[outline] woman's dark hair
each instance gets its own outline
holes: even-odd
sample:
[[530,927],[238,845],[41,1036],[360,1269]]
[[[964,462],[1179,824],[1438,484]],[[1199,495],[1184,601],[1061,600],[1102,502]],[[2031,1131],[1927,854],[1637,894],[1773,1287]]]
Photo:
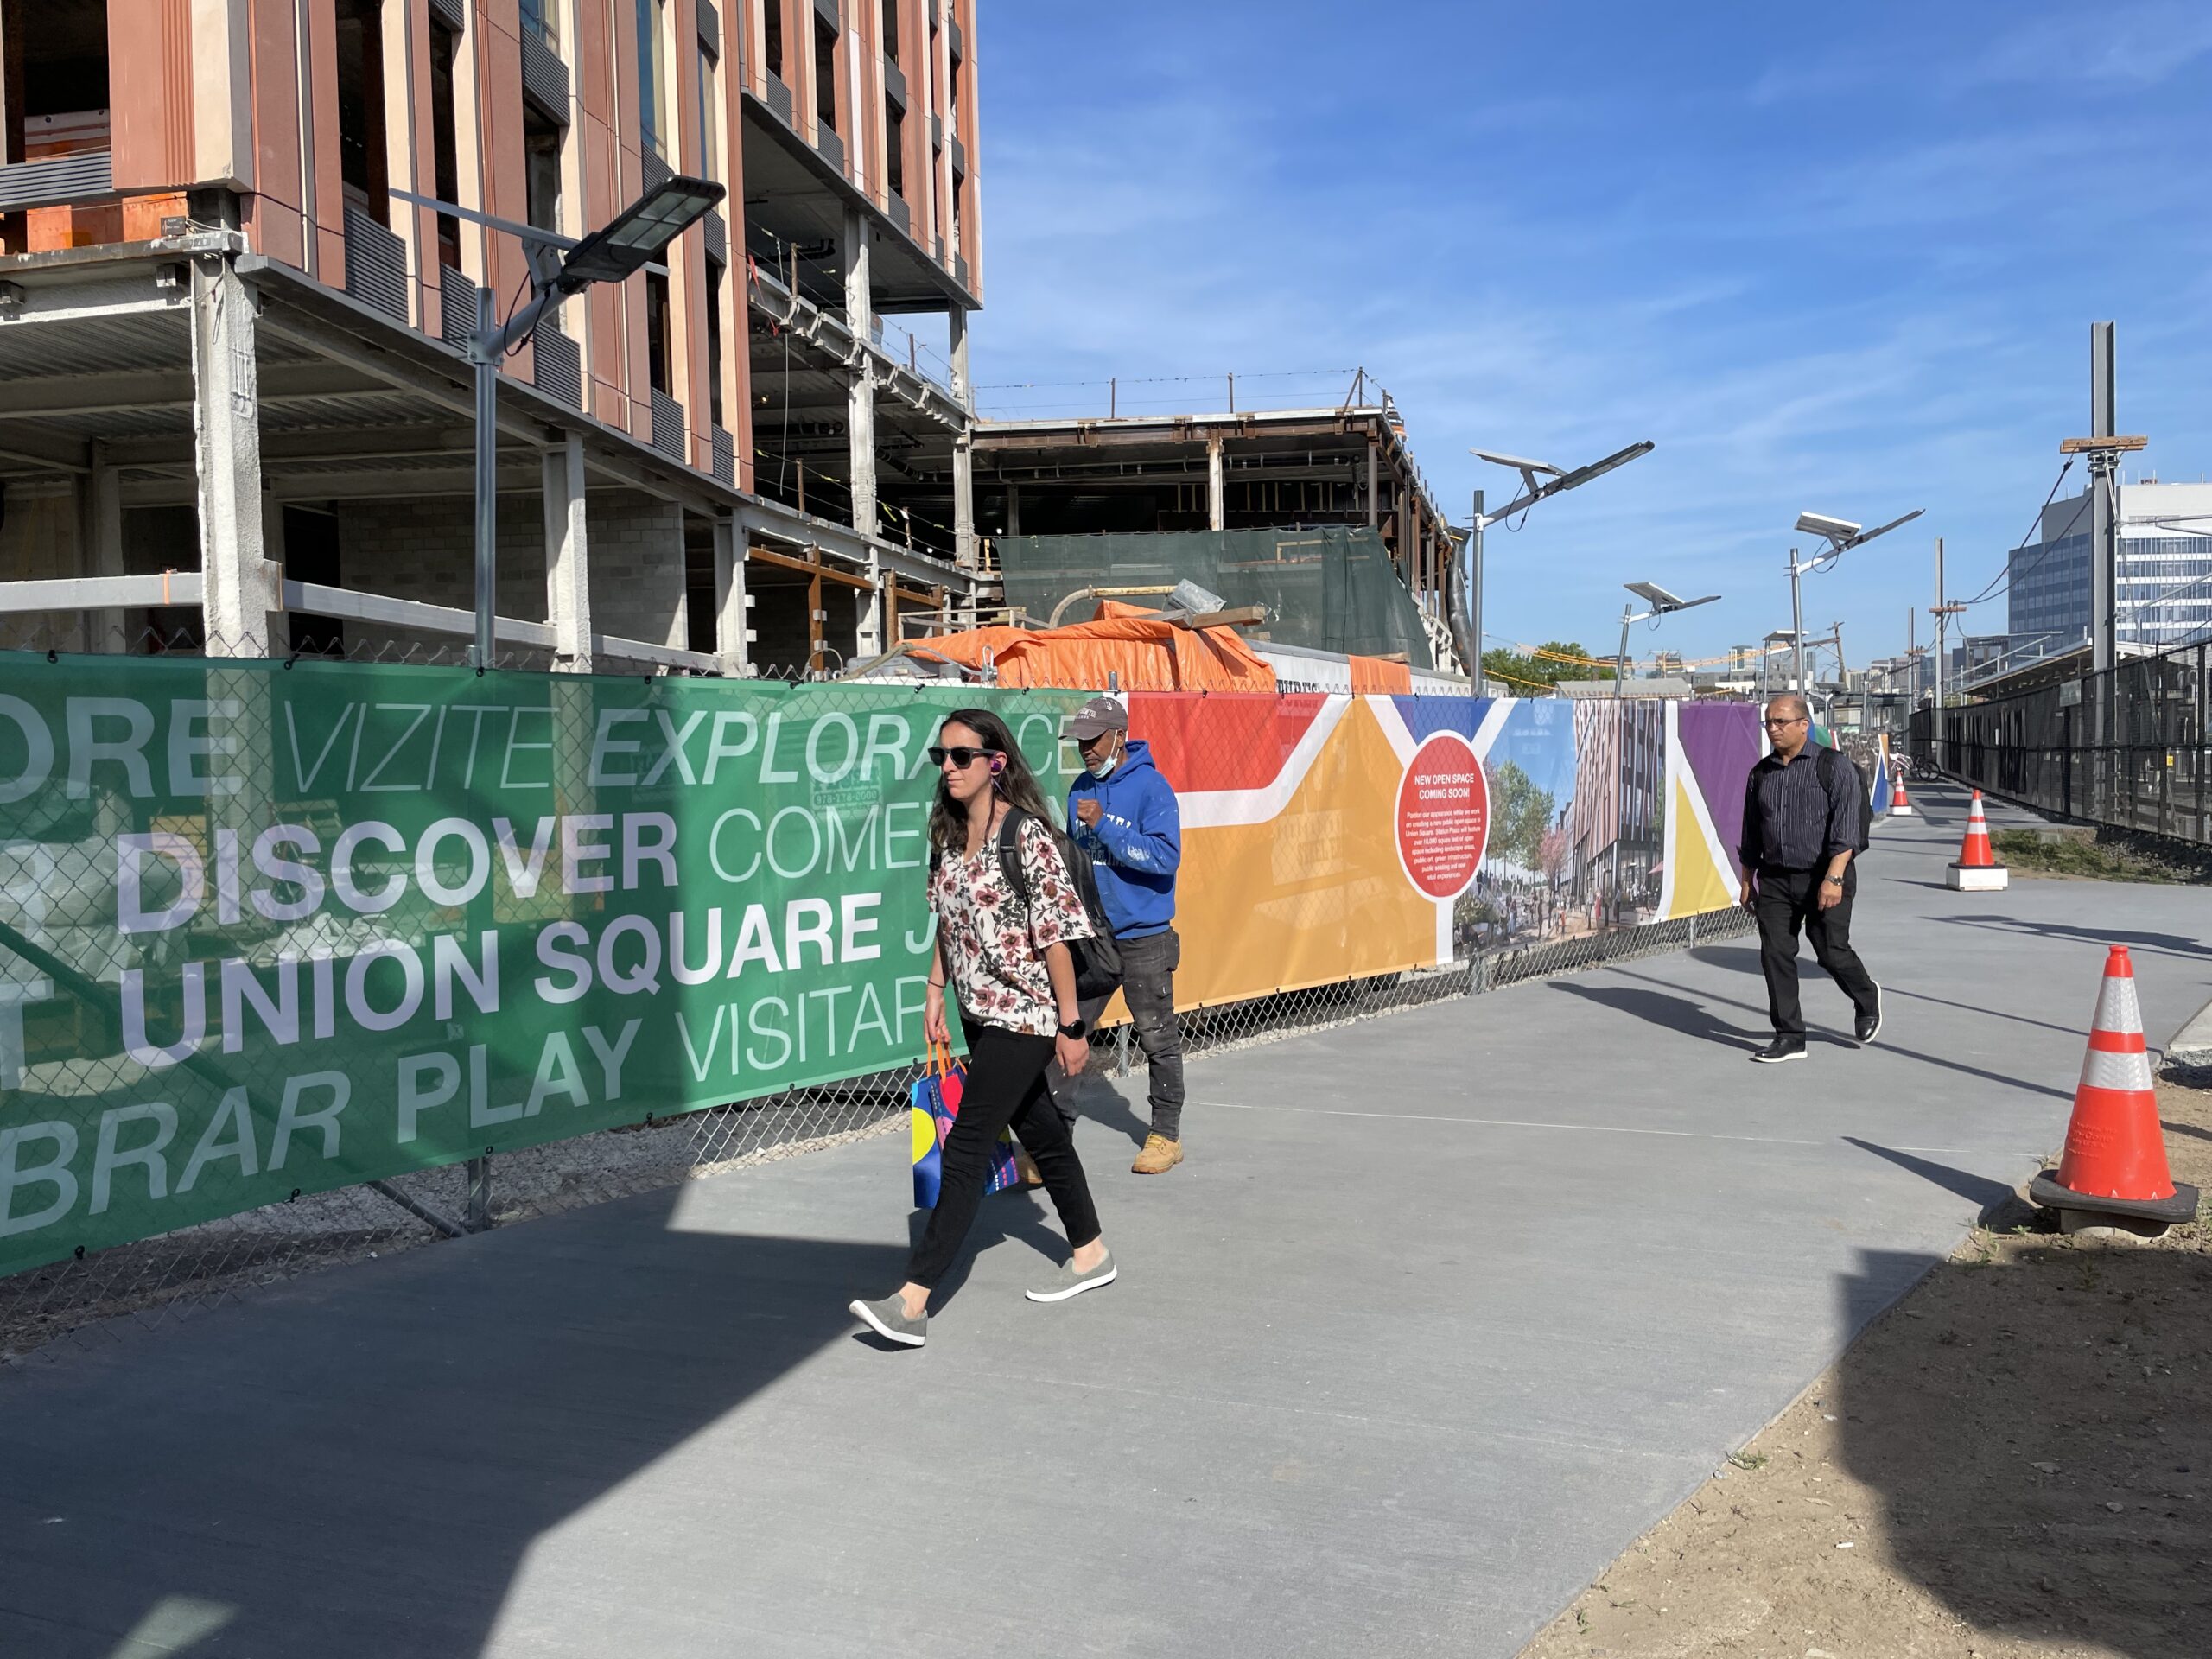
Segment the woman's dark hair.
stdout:
[[[988,709],[967,709],[950,711],[939,725],[940,743],[944,727],[960,723],[976,733],[985,751],[1004,755],[1004,766],[993,779],[996,793],[1013,806],[1042,819],[1049,828],[1055,821],[1032,772],[1005,722],[998,715]],[[966,810],[952,799],[941,769],[928,827],[931,844],[940,851],[964,851],[967,827]]]

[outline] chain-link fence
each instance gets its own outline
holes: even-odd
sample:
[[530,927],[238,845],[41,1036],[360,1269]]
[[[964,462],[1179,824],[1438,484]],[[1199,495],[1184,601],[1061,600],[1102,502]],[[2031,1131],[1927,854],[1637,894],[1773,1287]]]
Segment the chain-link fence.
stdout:
[[2212,842],[2212,745],[2207,738],[2208,645],[2197,645],[2124,661],[2114,669],[2008,696],[1911,715],[1911,746],[1916,755],[1932,754],[1941,771],[1974,786],[2043,810],[2118,829],[2203,843]]
[[[36,1357],[58,1338],[94,1342],[219,1306],[236,1296],[310,1272],[404,1250],[498,1225],[547,1217],[905,1128],[912,1086],[922,1068],[914,1066],[747,1103],[683,1114],[456,1165],[300,1197],[0,1279],[0,1365]],[[1493,948],[1472,959],[1186,1012],[1180,1018],[1187,1056],[1198,1059],[1511,986],[1744,936],[1751,927],[1747,912],[1732,911]],[[1145,1059],[1127,1024],[1102,1032],[1095,1052],[1104,1077],[1141,1079]]]
[[[700,1105],[700,1068],[652,1101],[669,1109],[583,1133],[515,1122],[548,1093],[547,1124],[586,1088],[537,1052],[548,1023],[597,1034],[599,1013],[536,1008],[504,1033],[480,925],[600,934],[597,963],[609,984],[637,966],[609,954],[620,930],[644,937],[642,919],[512,881],[528,858],[486,783],[455,798],[496,825],[510,888],[488,910],[452,859],[470,843],[448,801],[408,816],[377,804],[378,779],[405,772],[408,734],[446,730],[446,697],[472,750],[503,695],[552,715],[545,728],[507,732],[499,774],[541,764],[565,811],[602,808],[614,773],[685,772],[703,752],[682,739],[712,715],[680,701],[688,693],[570,676],[480,677],[454,665],[397,659],[435,673],[363,680],[361,662],[191,660],[195,641],[155,636],[192,723],[162,734],[136,728],[129,699],[42,692],[49,676],[86,692],[136,690],[120,665],[61,657],[13,659],[0,738],[0,1216],[12,1230],[64,1180],[92,1212],[216,1192],[198,1221],[133,1238],[124,1226],[0,1281],[0,1359],[197,1311],[293,1274],[611,1199],[902,1127],[916,1065],[815,1064],[812,1077],[734,1103]],[[1416,897],[1394,925],[1377,893],[1402,880],[1389,840],[1365,846],[1353,817],[1389,819],[1389,803],[1357,799],[1256,830],[1275,870],[1262,903],[1316,952],[1298,969],[1249,939],[1240,988],[1181,1016],[1189,1052],[1202,1056],[1742,931],[1740,912],[1656,922],[1583,894],[1565,867],[1537,868],[1568,820],[1522,776],[1525,873],[1500,839],[1501,868],[1446,907],[1448,940],[1435,938],[1436,905]],[[335,1154],[346,1091],[363,1096],[414,1049],[443,1051],[396,1107],[404,1125],[466,1110],[477,1138],[467,1156],[387,1160],[384,1175],[270,1179],[301,1147]],[[1027,716],[1048,792],[1065,786],[1058,714],[1080,696],[931,686],[759,690],[772,700],[825,699],[827,732],[907,714],[899,744],[925,741],[948,706],[998,696]],[[1265,732],[1289,762],[1302,729],[1260,701],[1211,733],[1197,782],[1229,787]],[[666,963],[689,986],[719,969],[724,949],[710,928],[706,966],[669,920]],[[1110,1077],[1143,1066],[1124,1027],[1102,1034],[1099,1064]],[[856,819],[875,798],[839,797],[835,777],[794,799]],[[671,740],[667,753],[607,745],[611,732],[643,730],[650,712]],[[680,809],[671,778],[614,804]],[[398,1042],[396,1002],[430,1014],[427,973],[444,1001]],[[197,772],[201,794],[176,800],[160,779]],[[347,908],[303,904],[307,887],[348,893]],[[71,1176],[54,1135],[67,1119],[79,1157]],[[1296,973],[1304,988],[1254,995],[1249,989]],[[1357,749],[1344,758],[1345,779],[1373,779]],[[249,1198],[281,1197],[220,1209],[223,1180]],[[581,1040],[562,1052],[592,1073]],[[391,822],[359,839],[369,810]],[[912,925],[887,912],[883,938]],[[179,871],[204,871],[196,899]],[[562,844],[541,828],[540,858]],[[818,759],[810,738],[786,753]]]

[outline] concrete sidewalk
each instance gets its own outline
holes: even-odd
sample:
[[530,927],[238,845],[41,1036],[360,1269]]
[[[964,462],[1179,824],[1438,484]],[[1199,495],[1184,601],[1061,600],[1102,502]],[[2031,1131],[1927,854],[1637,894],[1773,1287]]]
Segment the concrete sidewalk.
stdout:
[[[855,1338],[843,1302],[895,1283],[907,1237],[906,1145],[897,1135],[315,1277],[151,1337],[130,1338],[0,1379],[0,1653],[297,1656],[1506,1655],[1789,1400],[2060,1139],[2107,940],[2130,944],[2154,1042],[2212,994],[2212,892],[2020,880],[1999,895],[1942,890],[1965,813],[1955,791],[1927,790],[1917,823],[1884,826],[1866,866],[1857,935],[1891,1001],[1879,1046],[1817,1040],[1807,1064],[1747,1066],[1766,1025],[1754,947],[1740,941],[1439,1006],[1192,1065],[1189,1164],[1164,1179],[1131,1178],[1122,1128],[1087,1122],[1081,1139],[1123,1274],[1116,1287],[1052,1308],[1020,1298],[1060,1246],[1031,1198],[990,1200],[967,1276],[919,1354],[885,1353]],[[1807,960],[1808,1015],[1840,1033],[1849,1010]]]

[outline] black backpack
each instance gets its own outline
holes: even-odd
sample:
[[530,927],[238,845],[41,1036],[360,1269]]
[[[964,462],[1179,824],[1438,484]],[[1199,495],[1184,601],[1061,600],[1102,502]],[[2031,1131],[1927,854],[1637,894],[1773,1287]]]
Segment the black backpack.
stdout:
[[1845,769],[1850,784],[1856,792],[1859,823],[1854,857],[1865,854],[1870,847],[1872,815],[1871,792],[1863,775],[1852,758],[1837,748],[1823,747],[1817,752],[1816,769],[1824,790],[1833,790],[1833,769],[1839,766]]
[[[1051,836],[1074,886],[1093,932],[1090,938],[1069,942],[1078,1001],[1089,1001],[1109,995],[1121,986],[1123,962],[1098,893],[1092,861],[1067,836],[1046,820],[1040,820]],[[1036,817],[1019,808],[1010,808],[1000,826],[996,846],[1002,875],[1027,912],[1033,898],[1018,849],[1022,821]],[[932,877],[941,863],[942,851],[932,850],[930,864]]]

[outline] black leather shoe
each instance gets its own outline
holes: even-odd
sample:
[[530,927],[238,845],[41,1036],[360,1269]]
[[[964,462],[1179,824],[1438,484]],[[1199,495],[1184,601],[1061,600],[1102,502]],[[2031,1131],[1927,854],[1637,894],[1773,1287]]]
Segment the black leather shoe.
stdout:
[[1749,1058],[1755,1063],[1771,1064],[1805,1058],[1807,1054],[1807,1046],[1804,1039],[1778,1036],[1767,1046],[1752,1053]]
[[1882,1003],[1880,988],[1878,983],[1874,988],[1875,1001],[1872,1013],[1859,1013],[1854,1021],[1854,1033],[1857,1042],[1863,1046],[1872,1043],[1878,1035],[1883,1022]]

